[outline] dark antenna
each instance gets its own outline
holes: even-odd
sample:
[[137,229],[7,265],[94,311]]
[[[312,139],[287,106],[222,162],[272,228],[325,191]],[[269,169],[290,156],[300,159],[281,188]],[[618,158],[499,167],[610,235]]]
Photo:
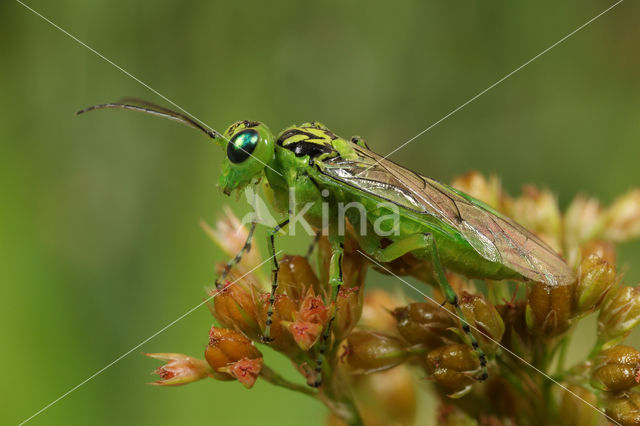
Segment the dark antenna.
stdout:
[[148,102],[134,98],[124,98],[121,102],[100,104],[88,107],[77,112],[76,116],[90,111],[104,109],[123,109],[141,112],[169,119],[199,130],[208,136],[213,139],[223,139],[223,136],[215,131],[206,128],[191,118],[187,116],[164,107]]

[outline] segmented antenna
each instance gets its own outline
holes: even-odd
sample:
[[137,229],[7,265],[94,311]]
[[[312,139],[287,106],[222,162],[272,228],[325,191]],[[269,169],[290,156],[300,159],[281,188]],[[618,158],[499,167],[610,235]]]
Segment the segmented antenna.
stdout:
[[203,126],[193,119],[185,115],[161,106],[145,101],[134,98],[125,98],[120,102],[108,103],[91,106],[76,112],[76,116],[90,111],[104,109],[123,109],[141,112],[160,117],[166,118],[196,129],[204,133],[212,139],[223,139],[223,136],[217,132],[209,129]]

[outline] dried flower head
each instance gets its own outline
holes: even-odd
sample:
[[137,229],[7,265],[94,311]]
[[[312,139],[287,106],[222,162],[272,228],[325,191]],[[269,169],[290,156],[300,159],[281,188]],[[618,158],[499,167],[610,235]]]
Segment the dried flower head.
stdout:
[[[417,424],[492,426],[548,424],[600,426],[606,419],[598,407],[605,407],[610,420],[623,425],[640,424],[640,394],[633,389],[640,381],[640,353],[630,346],[617,346],[640,322],[640,290],[621,283],[614,243],[640,236],[640,190],[629,191],[608,207],[594,199],[578,195],[562,213],[552,192],[528,186],[520,197],[507,196],[497,178],[470,173],[457,179],[453,185],[519,222],[551,244],[576,271],[577,283],[555,287],[540,283],[515,284],[505,281],[479,280],[445,270],[446,278],[458,296],[458,307],[445,304],[431,264],[410,252],[380,268],[361,255],[353,227],[347,227],[342,268],[344,283],[338,292],[329,282],[331,251],[328,239],[322,235],[313,249],[315,261],[298,255],[279,256],[277,286],[273,295],[271,278],[257,266],[264,262],[254,244],[237,266],[228,270],[226,261],[217,265],[217,273],[225,271],[226,279],[210,293],[209,307],[217,323],[210,333],[204,361],[177,354],[149,354],[168,363],[155,371],[162,378],[154,384],[169,386],[210,378],[221,381],[238,381],[249,389],[258,379],[321,400],[331,412],[328,424],[406,425]],[[432,300],[425,301],[424,294],[374,289],[364,290],[369,267],[387,274],[408,275],[433,286]],[[231,259],[245,246],[248,231],[228,209],[224,218],[205,230]],[[575,325],[593,313],[597,318],[596,342],[589,354],[578,360],[567,358],[568,347],[590,339],[576,338]],[[264,343],[290,361],[300,376],[296,379],[282,377],[266,363],[259,348]],[[438,410],[420,410],[416,390],[426,377]],[[267,324],[270,312],[270,341],[263,340]],[[381,249],[392,243],[391,239],[380,239]],[[465,317],[470,329],[456,316],[460,311]],[[548,376],[564,386],[555,388]],[[307,245],[296,252],[301,254],[309,252]]]

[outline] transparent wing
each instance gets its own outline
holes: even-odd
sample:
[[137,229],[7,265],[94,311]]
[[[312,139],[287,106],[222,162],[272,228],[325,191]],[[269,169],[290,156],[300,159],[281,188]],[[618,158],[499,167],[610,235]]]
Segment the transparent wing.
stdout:
[[319,165],[323,173],[352,187],[419,213],[434,215],[461,233],[473,248],[485,259],[503,264],[529,279],[555,286],[571,284],[574,280],[574,273],[556,252],[536,236],[512,220],[471,197],[435,180],[422,176],[396,164],[372,152],[354,144],[353,148],[357,154],[357,158],[347,159],[339,157],[323,160]]

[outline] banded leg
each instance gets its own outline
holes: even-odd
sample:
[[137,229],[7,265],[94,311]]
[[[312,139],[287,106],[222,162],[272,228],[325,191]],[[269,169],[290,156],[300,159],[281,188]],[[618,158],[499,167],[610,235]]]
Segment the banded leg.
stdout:
[[307,252],[305,256],[305,259],[309,259],[317,245],[320,239],[322,234],[322,230],[318,230],[314,238],[314,239],[310,245]]
[[246,241],[240,252],[238,252],[234,258],[227,262],[224,269],[220,275],[216,280],[215,284],[217,289],[220,289],[224,287],[224,281],[231,270],[235,266],[241,261],[244,254],[245,253],[251,250],[252,238],[257,225],[256,217],[254,217],[251,222],[250,227]]
[[333,307],[332,314],[323,332],[318,349],[318,356],[316,360],[316,368],[315,366],[316,379],[312,386],[317,387],[321,386],[322,382],[322,371],[326,352],[332,329],[332,325],[337,315],[337,298],[341,287],[343,283],[343,278],[342,263],[344,251],[344,237],[334,234],[330,234],[329,239],[332,251],[329,270],[329,283],[332,288],[331,300]]
[[462,329],[469,340],[474,351],[479,360],[482,371],[476,379],[483,382],[488,376],[486,356],[480,347],[477,340],[465,318],[464,314],[459,306],[458,297],[446,278],[439,256],[435,239],[431,234],[415,234],[395,242],[383,249],[379,249],[375,254],[376,261],[385,262],[390,262],[407,253],[417,250],[428,250],[431,255],[433,265],[440,288],[445,298],[445,303],[450,303],[454,308],[456,313],[462,324]]
[[289,219],[287,219],[279,224],[271,230],[269,231],[268,238],[268,246],[270,251],[270,255],[273,262],[273,267],[272,271],[273,275],[270,295],[264,334],[262,337],[262,341],[266,343],[271,341],[270,333],[270,329],[272,322],[273,310],[275,299],[275,295],[278,285],[278,279],[279,265],[275,249],[275,235],[282,229],[289,224]]

